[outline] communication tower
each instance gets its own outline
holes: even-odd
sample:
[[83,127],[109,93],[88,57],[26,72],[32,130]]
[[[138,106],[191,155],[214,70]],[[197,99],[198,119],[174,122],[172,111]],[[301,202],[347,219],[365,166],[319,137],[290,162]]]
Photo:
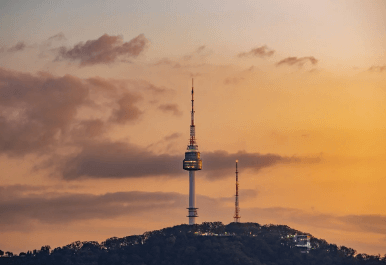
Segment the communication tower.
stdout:
[[189,225],[195,224],[195,218],[198,217],[196,205],[195,200],[195,171],[202,169],[202,161],[200,158],[200,153],[198,150],[198,146],[196,143],[195,135],[194,112],[195,114],[194,107],[194,93],[193,78],[192,80],[192,87],[191,94],[192,98],[191,101],[192,107],[191,114],[190,137],[189,145],[187,146],[187,150],[185,153],[185,158],[183,161],[183,169],[189,171],[189,206],[188,211]]
[[239,223],[240,221],[241,216],[239,215],[240,211],[239,202],[238,190],[239,186],[238,177],[238,160],[236,160],[236,188],[235,203],[235,207],[234,222]]

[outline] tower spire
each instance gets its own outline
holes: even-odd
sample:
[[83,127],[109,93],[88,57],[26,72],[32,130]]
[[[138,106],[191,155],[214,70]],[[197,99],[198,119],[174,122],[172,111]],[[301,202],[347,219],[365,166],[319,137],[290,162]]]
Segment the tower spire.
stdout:
[[236,188],[235,203],[235,207],[234,222],[239,223],[241,217],[239,213],[240,213],[239,200],[238,190],[239,186],[238,177],[238,160],[236,160]]
[[194,115],[195,114],[194,107],[194,90],[193,79],[192,77],[192,82],[191,99],[192,97],[191,102],[192,108],[191,113],[191,117],[190,134],[190,146],[195,146],[195,132]]

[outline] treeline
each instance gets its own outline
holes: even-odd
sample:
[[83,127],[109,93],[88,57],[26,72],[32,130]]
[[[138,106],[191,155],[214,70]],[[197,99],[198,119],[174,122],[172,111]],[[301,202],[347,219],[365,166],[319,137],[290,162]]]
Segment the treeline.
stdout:
[[325,264],[356,264],[361,265],[386,264],[386,256],[361,254],[357,254],[353,249],[328,243],[324,240],[318,239],[311,236],[311,244],[312,248],[308,254],[301,253],[294,243],[291,236],[295,234],[306,234],[299,231],[292,229],[287,226],[275,225],[269,225],[261,226],[256,223],[247,223],[223,225],[219,222],[190,226],[186,224],[151,232],[147,232],[142,235],[119,238],[111,238],[101,243],[95,242],[75,242],[66,246],[56,248],[52,250],[49,246],[44,246],[39,250],[23,252],[18,255],[1,251],[0,264],[55,264],[62,265],[77,264],[81,265],[92,264],[123,264],[127,265],[176,264],[198,265],[213,264],[223,265],[232,264],[298,265],[305,264],[314,265]]

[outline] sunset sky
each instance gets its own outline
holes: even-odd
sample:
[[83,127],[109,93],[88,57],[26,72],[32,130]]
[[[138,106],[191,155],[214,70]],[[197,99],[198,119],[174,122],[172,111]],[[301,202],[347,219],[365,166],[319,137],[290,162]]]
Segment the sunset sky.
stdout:
[[181,168],[189,136],[191,79],[195,83],[196,135],[203,162],[203,170],[195,174],[198,214],[197,222],[220,221],[226,224],[233,221],[235,184],[234,161],[239,160],[241,222],[284,224],[339,245],[344,245],[369,254],[386,254],[386,2],[382,0],[365,1],[349,0],[192,1],[117,0],[113,1],[1,0],[0,8],[0,250],[17,253],[49,245],[53,248],[77,241],[102,241],[113,236],[122,237],[188,222],[188,173]]

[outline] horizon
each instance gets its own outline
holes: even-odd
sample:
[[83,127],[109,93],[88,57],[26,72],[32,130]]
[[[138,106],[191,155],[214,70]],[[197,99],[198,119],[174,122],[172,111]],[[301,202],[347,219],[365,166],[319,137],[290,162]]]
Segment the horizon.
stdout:
[[226,1],[219,5],[214,1],[177,2],[173,1],[91,1],[73,2],[34,0],[26,2],[6,0],[0,3],[0,179],[1,250],[17,253],[49,245],[53,248],[77,241],[100,241],[110,237],[141,233],[188,222],[187,214],[189,186],[188,174],[181,167],[189,140],[191,81],[194,77],[196,137],[203,163],[196,175],[196,204],[199,223],[217,220],[226,223],[233,220],[235,187],[234,161],[238,159],[241,222],[284,224],[335,244],[349,247],[368,254],[384,253],[386,246],[385,186],[386,114],[386,23],[386,2],[379,0],[368,2],[346,0],[313,2],[304,0],[288,1]]

